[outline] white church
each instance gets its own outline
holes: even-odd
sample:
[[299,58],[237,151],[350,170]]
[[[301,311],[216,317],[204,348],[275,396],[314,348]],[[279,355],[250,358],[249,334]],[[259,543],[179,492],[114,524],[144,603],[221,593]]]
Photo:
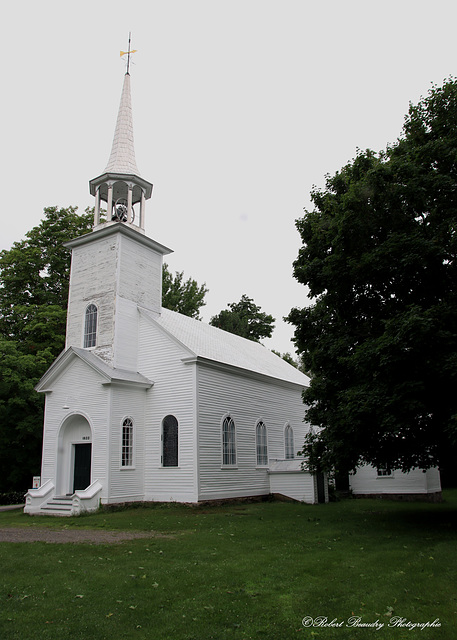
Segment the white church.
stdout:
[[[96,197],[93,232],[68,242],[72,255],[65,349],[42,378],[36,389],[46,395],[40,487],[27,491],[25,513],[68,515],[96,509],[101,505],[141,501],[169,501],[190,502],[280,494],[309,503],[328,500],[325,478],[304,472],[296,452],[301,448],[308,426],[304,421],[302,392],[310,379],[262,345],[161,307],[163,257],[172,250],[145,235],[145,203],[152,195],[152,184],[141,178],[135,161],[129,76],[126,72],[111,153],[105,173],[90,181],[90,193]],[[107,222],[100,222],[101,203],[107,208]]]
[[[110,158],[103,174],[90,181],[90,193],[96,198],[93,231],[67,243],[72,253],[65,349],[38,383],[36,390],[46,395],[40,485],[27,491],[24,511],[29,514],[74,515],[112,504],[149,501],[198,503],[204,501],[267,496],[277,494],[308,503],[328,501],[327,477],[302,470],[303,459],[298,455],[310,426],[304,420],[303,390],[309,383],[308,377],[260,344],[250,341],[162,307],[162,262],[172,250],[145,235],[145,202],[151,197],[153,184],[141,178],[135,160],[129,75],[126,71]],[[351,487],[355,495],[398,494],[434,494],[440,492],[439,471],[388,474],[365,466],[351,477]],[[100,210],[103,202],[108,220],[101,223]]]

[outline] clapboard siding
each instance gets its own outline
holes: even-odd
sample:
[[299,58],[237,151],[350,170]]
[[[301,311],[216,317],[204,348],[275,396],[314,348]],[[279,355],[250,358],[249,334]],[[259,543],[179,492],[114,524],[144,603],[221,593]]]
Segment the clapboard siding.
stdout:
[[97,354],[109,361],[112,359],[114,320],[114,303],[116,291],[116,281],[118,258],[118,243],[115,237],[101,239],[95,242],[74,248],[72,254],[69,300],[67,319],[66,348],[70,346],[83,347],[84,318],[85,310],[88,304],[93,303],[97,306],[98,312],[97,343]]
[[116,361],[115,366],[136,369],[136,347],[132,342],[137,339],[136,324],[137,320],[132,311],[133,305],[139,305],[158,313],[161,307],[162,271],[162,254],[119,233],[72,248],[71,282],[67,320],[67,333],[66,348],[72,346],[83,347],[84,316],[87,305],[91,303],[97,305],[98,315],[97,337],[95,353],[105,361],[112,363],[116,348]]
[[365,465],[358,468],[355,474],[350,476],[350,488],[355,495],[362,494],[420,494],[436,492],[441,490],[439,472],[436,468],[427,470],[425,473],[419,469],[415,469],[407,473],[397,470],[394,471],[392,476],[382,476],[378,477],[377,469],[369,465]]
[[[154,382],[154,386],[147,392],[148,399],[145,420],[145,499],[157,501],[177,501],[192,502],[197,500],[196,479],[195,411],[195,365],[183,364],[182,358],[188,356],[188,352],[170,338],[148,318],[140,316],[139,372]],[[162,451],[162,421],[166,415],[174,415],[178,421],[179,436],[178,441],[178,467],[163,467],[161,459]]]
[[279,473],[270,475],[270,481],[271,493],[279,494],[301,501],[311,504],[317,502],[317,498],[315,494],[315,479],[313,475],[307,472],[300,473]]
[[134,371],[136,372],[138,367],[138,308],[135,303],[119,296],[116,300],[115,321],[114,349],[113,366],[123,369]]
[[[199,500],[269,494],[270,485],[267,469],[256,466],[256,451],[255,430],[257,422],[261,419],[267,427],[268,458],[284,458],[284,424],[289,423],[294,431],[294,441],[296,450],[302,444],[307,427],[303,421],[304,407],[301,397],[301,388],[296,385],[289,385],[265,378],[244,375],[240,372],[225,370],[199,363],[198,370],[198,436],[199,458]],[[237,461],[236,468],[222,467],[222,420],[227,413],[234,419],[236,430],[236,447]]]
[[47,394],[44,427],[42,467],[42,484],[49,479],[57,486],[58,482],[57,473],[58,438],[61,427],[70,416],[80,414],[88,420],[91,429],[92,445],[92,467],[91,474],[92,480],[99,479],[103,485],[103,497],[106,497],[107,490],[106,479],[106,466],[108,446],[108,434],[106,418],[108,411],[109,390],[102,385],[103,379],[90,367],[79,359],[75,359],[69,365],[63,375],[56,380],[53,386],[52,393]]
[[160,312],[162,291],[162,254],[155,251],[128,237],[119,236],[119,272],[118,295],[156,313]]
[[[112,502],[142,500],[144,496],[144,423],[146,391],[142,389],[112,385],[111,389],[110,442],[109,483],[109,493],[108,500]],[[133,466],[122,468],[121,463],[122,424],[127,417],[133,421]]]

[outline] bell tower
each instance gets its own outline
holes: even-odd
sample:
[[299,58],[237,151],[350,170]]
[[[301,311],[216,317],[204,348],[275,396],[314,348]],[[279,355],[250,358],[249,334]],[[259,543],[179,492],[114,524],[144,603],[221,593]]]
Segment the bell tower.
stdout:
[[[123,222],[144,233],[145,201],[151,197],[153,185],[140,177],[135,158],[131,100],[130,75],[128,70],[125,75],[115,131],[110,157],[104,173],[89,182],[91,196],[95,196],[94,230],[114,222]],[[106,203],[107,222],[100,224],[100,210],[102,202]]]
[[[135,160],[130,89],[130,74],[127,66],[110,157],[104,173],[89,182],[91,194],[95,196],[95,209],[93,231],[65,244],[72,250],[66,340],[66,349],[71,346],[90,350],[109,365],[127,370],[137,371],[139,317],[138,308],[144,308],[159,315],[161,311],[163,257],[172,251],[145,235],[145,201],[151,197],[153,185],[140,176]],[[101,222],[102,203],[106,203],[106,221]]]

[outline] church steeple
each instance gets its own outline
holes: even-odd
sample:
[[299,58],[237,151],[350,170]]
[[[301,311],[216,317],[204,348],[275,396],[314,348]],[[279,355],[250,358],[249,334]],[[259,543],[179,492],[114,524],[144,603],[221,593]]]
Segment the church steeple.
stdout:
[[113,173],[140,176],[136,163],[135,157],[131,100],[130,81],[130,74],[126,73],[124,77],[124,81],[116,125],[110,157],[107,165],[105,169],[105,173]]
[[[130,83],[130,75],[128,71],[125,75],[116,125],[110,157],[104,173],[89,182],[91,194],[95,196],[94,230],[120,221],[144,233],[145,200],[151,198],[153,185],[140,177],[135,158]],[[100,212],[101,202],[106,202],[107,222],[100,224]]]

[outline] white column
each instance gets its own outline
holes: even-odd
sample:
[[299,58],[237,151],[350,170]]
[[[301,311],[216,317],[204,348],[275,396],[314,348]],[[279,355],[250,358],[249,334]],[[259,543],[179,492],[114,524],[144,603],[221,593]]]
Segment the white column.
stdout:
[[145,226],[144,218],[145,212],[145,196],[143,188],[141,192],[140,213],[140,217],[139,224],[140,228],[144,230]]
[[94,220],[94,227],[100,224],[100,187],[98,186],[96,190],[95,199]]
[[129,183],[128,187],[128,191],[127,210],[127,222],[130,223],[132,222],[132,203],[133,185]]
[[108,185],[108,189],[107,208],[107,221],[111,221],[112,214],[113,198],[113,185],[112,183]]

